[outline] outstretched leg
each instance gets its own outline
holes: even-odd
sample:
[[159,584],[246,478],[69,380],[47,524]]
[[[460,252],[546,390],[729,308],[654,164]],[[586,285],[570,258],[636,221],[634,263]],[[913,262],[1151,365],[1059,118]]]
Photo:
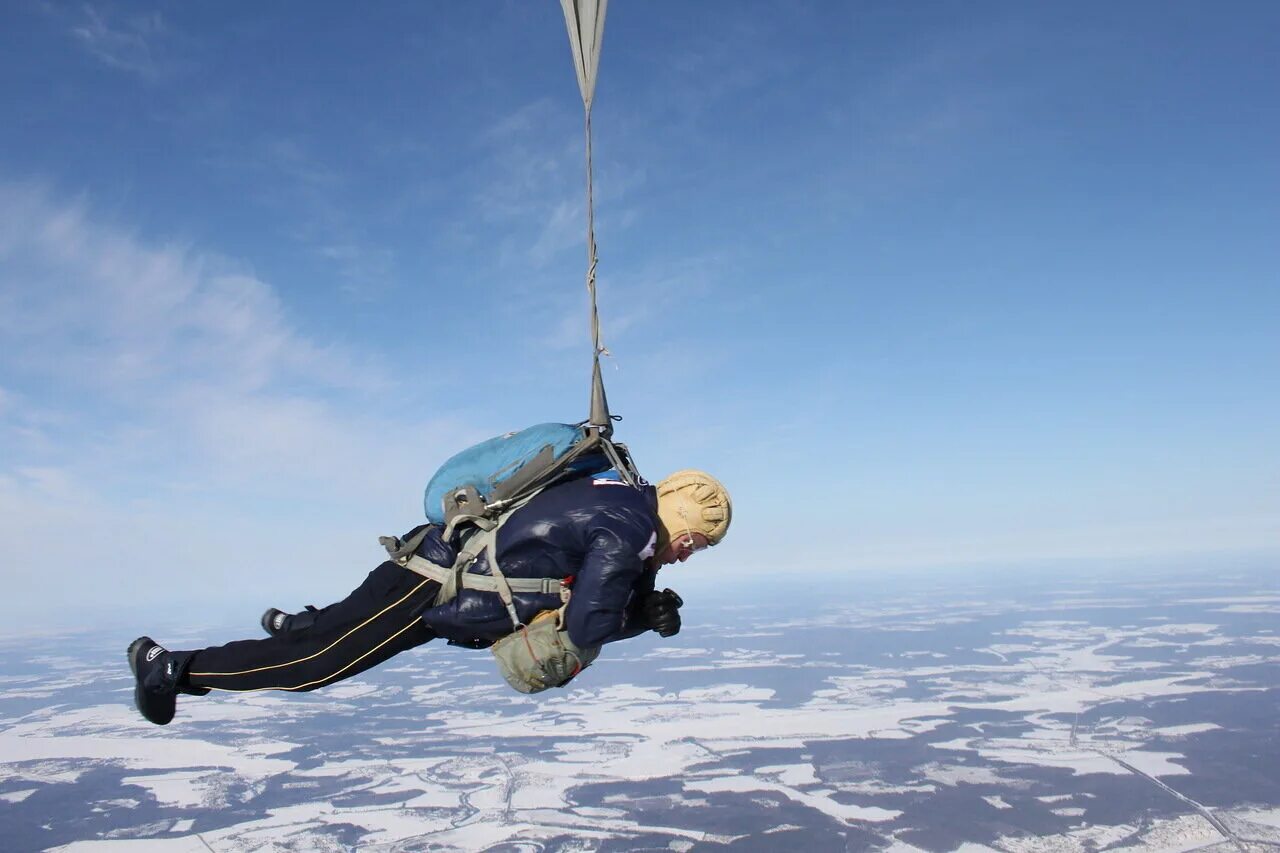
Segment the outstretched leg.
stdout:
[[177,694],[205,695],[212,690],[239,692],[265,690],[310,691],[363,672],[399,653],[433,639],[436,635],[419,620],[422,613],[433,605],[440,586],[389,561],[372,570],[363,583],[343,600],[311,614],[313,618],[308,625],[263,639],[240,641],[200,650],[170,651],[143,636],[129,646],[128,659],[135,676],[135,704],[146,719],[162,726],[173,720]]
[[434,603],[439,585],[390,562],[385,562],[373,570],[359,587],[341,601],[315,612],[311,625],[267,638],[234,642],[193,652],[185,668],[183,687],[239,692],[265,690],[309,691],[363,672],[400,652],[434,639],[435,635],[419,620],[422,613]]

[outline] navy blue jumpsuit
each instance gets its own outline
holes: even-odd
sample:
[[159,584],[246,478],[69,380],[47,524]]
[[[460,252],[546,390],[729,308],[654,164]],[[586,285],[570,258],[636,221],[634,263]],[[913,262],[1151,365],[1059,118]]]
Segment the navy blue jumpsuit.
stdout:
[[[496,593],[464,589],[450,602],[435,607],[439,585],[391,561],[382,563],[346,598],[296,621],[308,624],[273,637],[240,641],[196,651],[173,653],[185,668],[184,692],[277,690],[308,691],[345,679],[437,637],[472,648],[484,648],[512,631],[511,620]],[[573,578],[571,599],[566,612],[566,627],[573,642],[584,648],[635,636],[649,628],[642,616],[642,601],[654,587],[656,569],[650,560],[656,540],[656,496],[652,486],[630,487],[613,472],[581,478],[549,488],[511,515],[497,535],[498,562],[507,578]],[[515,594],[517,613],[526,624],[540,611],[561,606],[559,595]],[[432,528],[416,553],[440,565],[452,565],[453,549],[441,540],[438,528]],[[482,557],[468,571],[488,574],[487,561]]]

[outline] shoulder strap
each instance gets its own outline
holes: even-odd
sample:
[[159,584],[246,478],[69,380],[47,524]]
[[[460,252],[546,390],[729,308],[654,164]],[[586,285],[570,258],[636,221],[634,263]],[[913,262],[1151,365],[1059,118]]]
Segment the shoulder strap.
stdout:
[[[453,534],[458,523],[465,521],[477,527],[458,550],[453,566],[443,567],[414,554],[426,534],[426,527],[405,541],[392,537],[380,537],[379,541],[386,549],[393,560],[411,570],[440,583],[441,588],[434,603],[443,604],[453,599],[461,587],[497,592],[516,630],[522,628],[514,603],[513,592],[553,593],[562,589],[561,579],[516,579],[509,581],[502,572],[497,557],[497,538],[499,530],[512,515],[540,493],[538,489],[508,504],[495,519],[476,515],[455,516],[443,532],[446,540]],[[482,554],[486,554],[490,576],[468,573],[468,569]]]
[[429,533],[431,525],[425,524],[416,528],[403,540],[395,536],[381,536],[378,540],[388,553],[389,560],[403,562],[402,558],[407,558],[415,552]]

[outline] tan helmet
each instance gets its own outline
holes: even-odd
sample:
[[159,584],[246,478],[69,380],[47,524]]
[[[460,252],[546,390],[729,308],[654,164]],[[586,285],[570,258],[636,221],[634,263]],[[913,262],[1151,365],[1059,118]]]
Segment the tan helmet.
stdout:
[[659,530],[656,548],[660,552],[676,537],[688,532],[700,533],[706,537],[710,545],[718,544],[724,537],[731,521],[732,507],[728,492],[720,482],[710,475],[700,470],[688,469],[675,472],[657,484]]

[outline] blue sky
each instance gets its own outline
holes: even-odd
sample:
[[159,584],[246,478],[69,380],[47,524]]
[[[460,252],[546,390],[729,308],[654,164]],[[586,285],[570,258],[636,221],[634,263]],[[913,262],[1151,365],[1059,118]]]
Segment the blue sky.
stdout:
[[[1273,559],[1280,541],[1280,208],[1278,7],[1271,3],[615,3],[609,11],[595,112],[600,285],[610,399],[625,440],[650,478],[687,465],[711,469],[733,489],[737,515],[728,541],[665,582],[707,597],[733,578],[799,570],[844,576],[1054,561]],[[324,603],[348,590],[379,559],[375,538],[417,523],[421,488],[438,463],[469,442],[531,423],[585,417],[590,359],[586,314],[581,105],[556,2],[225,5],[15,2],[0,9],[0,435],[0,558],[7,620],[173,605],[241,611]]]

